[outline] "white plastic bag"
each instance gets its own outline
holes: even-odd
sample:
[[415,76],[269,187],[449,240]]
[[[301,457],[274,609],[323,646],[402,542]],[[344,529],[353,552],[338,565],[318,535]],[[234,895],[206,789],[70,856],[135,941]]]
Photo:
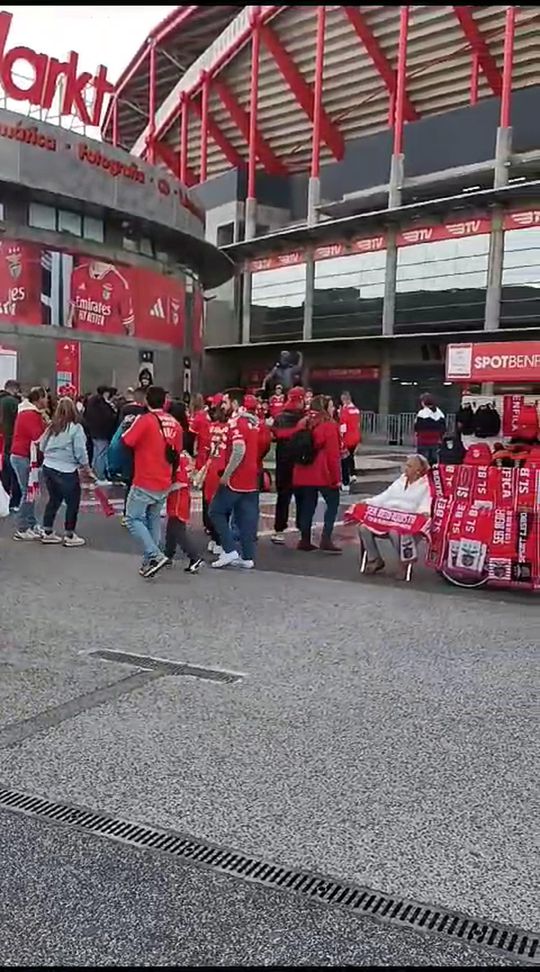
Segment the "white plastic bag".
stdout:
[[0,518],[4,518],[9,516],[10,510],[10,498],[6,491],[0,482]]

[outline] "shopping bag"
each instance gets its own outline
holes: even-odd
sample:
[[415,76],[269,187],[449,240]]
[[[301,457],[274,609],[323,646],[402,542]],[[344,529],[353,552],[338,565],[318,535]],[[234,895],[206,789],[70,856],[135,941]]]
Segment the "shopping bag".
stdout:
[[9,516],[10,510],[10,498],[8,494],[5,490],[2,484],[0,482],[0,518],[4,518]]

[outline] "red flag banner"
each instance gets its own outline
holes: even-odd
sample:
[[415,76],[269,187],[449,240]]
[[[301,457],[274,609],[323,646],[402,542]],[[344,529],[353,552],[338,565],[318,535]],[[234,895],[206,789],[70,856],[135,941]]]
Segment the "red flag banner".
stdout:
[[391,531],[403,535],[413,536],[428,532],[430,517],[424,514],[416,514],[374,506],[367,503],[357,503],[347,511],[344,518],[346,523],[355,523],[363,525],[373,532],[383,534]]

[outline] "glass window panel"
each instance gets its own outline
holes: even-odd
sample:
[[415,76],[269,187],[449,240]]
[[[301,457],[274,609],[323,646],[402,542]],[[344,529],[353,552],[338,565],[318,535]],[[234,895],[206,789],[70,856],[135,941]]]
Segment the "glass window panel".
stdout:
[[104,223],[102,219],[90,216],[83,216],[83,238],[99,242],[104,242]]
[[540,322],[540,231],[537,227],[528,229],[511,230],[505,232],[500,317],[501,325],[505,327],[517,327],[538,326]]
[[252,274],[251,319],[251,340],[255,342],[283,339],[298,340],[302,338],[303,330],[306,277],[306,265],[300,265],[277,268]]
[[315,282],[313,316],[313,337],[318,338],[380,333],[382,328],[382,312],[386,258],[386,251],[373,253],[348,255],[315,263]]
[[76,236],[82,237],[82,215],[70,211],[58,210],[58,231],[62,232],[66,232]]
[[31,202],[29,205],[28,221],[30,226],[56,231],[56,211],[54,207],[48,206],[38,203]]

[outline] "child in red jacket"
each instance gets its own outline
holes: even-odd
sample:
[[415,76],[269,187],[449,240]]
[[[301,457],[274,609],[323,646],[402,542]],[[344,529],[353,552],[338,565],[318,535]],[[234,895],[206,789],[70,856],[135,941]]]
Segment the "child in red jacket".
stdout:
[[190,516],[190,478],[192,465],[191,458],[187,453],[182,452],[171,490],[167,498],[167,519],[165,545],[164,554],[169,559],[171,567],[178,545],[190,559],[185,572],[191,574],[196,574],[203,563],[187,530]]

